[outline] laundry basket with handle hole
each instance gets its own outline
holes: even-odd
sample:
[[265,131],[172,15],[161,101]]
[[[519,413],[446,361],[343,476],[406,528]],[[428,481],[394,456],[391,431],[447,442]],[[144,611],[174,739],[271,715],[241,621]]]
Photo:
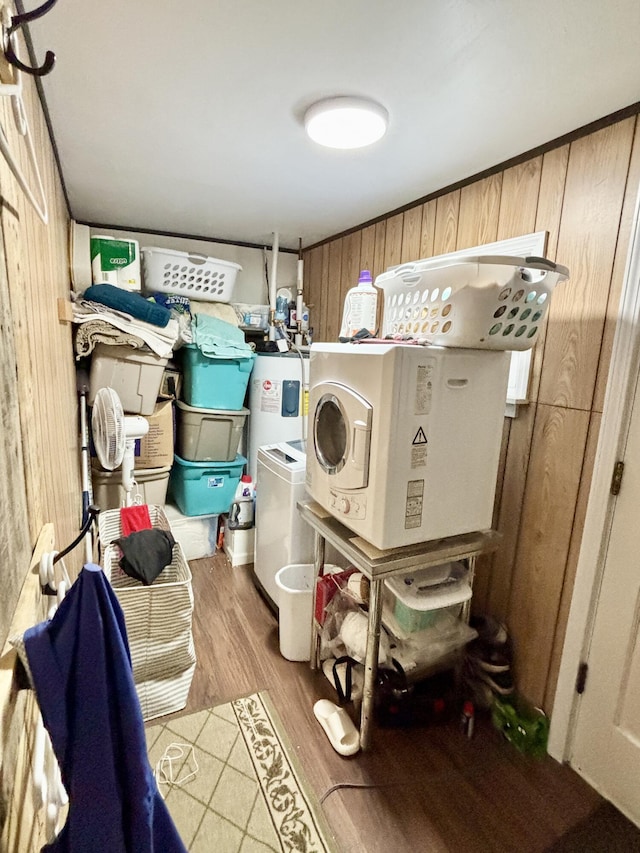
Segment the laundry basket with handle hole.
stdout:
[[152,247],[143,247],[141,251],[143,267],[143,286],[146,291],[176,293],[197,301],[213,301],[227,303],[231,301],[237,273],[243,269],[239,264],[197,254]]
[[544,258],[499,256],[477,256],[457,260],[438,258],[407,263],[391,268],[377,277],[375,283],[384,293],[382,335],[427,338],[431,344],[440,346],[502,350],[527,350],[533,346],[545,316],[555,286],[569,277],[569,269]]

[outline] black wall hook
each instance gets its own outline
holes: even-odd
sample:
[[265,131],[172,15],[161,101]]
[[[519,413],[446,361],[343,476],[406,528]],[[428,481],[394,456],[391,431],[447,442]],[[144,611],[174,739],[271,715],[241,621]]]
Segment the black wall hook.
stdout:
[[52,51],[48,50],[45,55],[45,61],[40,67],[31,67],[24,64],[16,55],[12,42],[12,37],[14,33],[24,25],[45,15],[55,4],[58,0],[48,0],[33,11],[11,16],[11,24],[6,33],[5,55],[7,60],[10,64],[24,72],[33,76],[43,76],[50,73],[54,66],[56,59],[55,55]]
[[90,505],[88,508],[88,515],[78,535],[74,541],[62,551],[55,555],[53,559],[54,564],[64,557],[68,553],[75,548],[88,532],[94,520],[100,512],[100,508],[94,505]]

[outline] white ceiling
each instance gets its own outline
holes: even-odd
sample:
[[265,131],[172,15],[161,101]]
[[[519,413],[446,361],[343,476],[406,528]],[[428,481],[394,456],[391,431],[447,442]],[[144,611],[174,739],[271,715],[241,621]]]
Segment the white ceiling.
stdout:
[[[635,0],[310,0],[193,0],[179,4],[164,0],[60,0],[49,13],[29,26],[38,62],[49,48],[57,54],[57,64],[43,84],[73,216],[80,221],[265,244],[279,231],[281,246],[297,248],[299,236],[305,246],[385,213],[495,165],[640,100],[640,3]],[[379,143],[358,152],[323,149],[305,138],[302,119],[305,108],[319,98],[333,95],[363,95],[378,100],[390,112],[389,132]]]

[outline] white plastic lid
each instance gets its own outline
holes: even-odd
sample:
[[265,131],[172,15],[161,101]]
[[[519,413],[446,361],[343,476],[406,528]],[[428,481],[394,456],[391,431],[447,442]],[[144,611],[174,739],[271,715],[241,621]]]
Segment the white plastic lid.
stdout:
[[385,580],[385,584],[401,602],[411,609],[421,611],[427,611],[450,606],[461,603],[471,598],[472,592],[468,579],[468,570],[461,562],[454,562],[419,570],[409,575],[403,575]]
[[236,417],[240,416],[245,417],[250,414],[250,410],[247,408],[243,408],[236,410],[219,409],[196,407],[191,406],[180,400],[174,400],[178,408],[188,413],[193,413],[214,416],[223,416]]

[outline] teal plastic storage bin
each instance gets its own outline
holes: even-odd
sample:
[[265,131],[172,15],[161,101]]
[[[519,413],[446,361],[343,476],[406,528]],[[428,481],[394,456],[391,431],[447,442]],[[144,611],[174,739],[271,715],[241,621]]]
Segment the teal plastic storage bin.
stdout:
[[229,410],[242,410],[249,378],[256,355],[252,353],[246,357],[228,359],[210,358],[204,356],[196,345],[188,344],[181,349],[183,374],[182,395],[184,402],[193,407]]
[[227,513],[230,508],[246,462],[246,458],[238,454],[233,462],[201,462],[187,461],[176,455],[171,472],[169,487],[170,494],[183,515],[190,516]]

